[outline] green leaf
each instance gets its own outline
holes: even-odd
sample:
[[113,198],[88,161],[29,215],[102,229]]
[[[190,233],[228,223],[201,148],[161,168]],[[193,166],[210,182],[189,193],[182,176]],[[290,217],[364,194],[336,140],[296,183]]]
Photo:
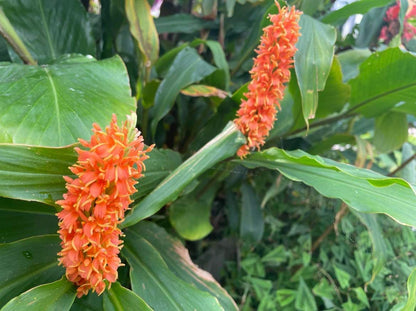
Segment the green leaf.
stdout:
[[72,283],[68,281],[64,276],[61,279],[52,283],[41,285],[33,288],[27,291],[8,302],[0,311],[49,311],[60,310],[64,311],[70,309],[76,296],[76,290]]
[[371,55],[360,67],[360,74],[355,79],[350,80],[351,90],[351,96],[350,103],[356,112],[360,113],[367,117],[373,117],[388,111],[396,105],[406,103],[415,103],[416,89],[416,56],[406,52],[402,52],[399,48],[390,48],[381,52],[377,52]]
[[318,107],[316,111],[316,117],[321,118],[325,117],[333,113],[340,112],[349,98],[350,94],[350,85],[342,83],[342,75],[340,63],[337,57],[334,57],[332,65],[326,82],[325,89],[321,92],[319,92],[319,103]]
[[147,0],[125,0],[125,7],[126,15],[130,25],[130,32],[137,41],[140,50],[144,56],[144,62],[146,67],[150,68],[156,61],[159,55],[159,39],[153,18],[150,11],[150,7]]
[[[166,233],[166,231],[152,223],[148,222],[141,222],[133,228],[133,229],[156,248],[168,266],[170,271],[174,273],[179,278],[201,290],[207,292],[216,297],[225,310],[236,310],[238,309],[235,303],[229,295],[215,280],[210,274],[202,270],[192,262],[188,252],[180,241]],[[131,230],[130,227],[127,231]]]
[[373,282],[375,278],[381,271],[384,267],[387,260],[388,252],[388,247],[386,243],[385,238],[377,220],[377,215],[371,215],[358,212],[354,210],[354,213],[367,228],[369,234],[372,242],[373,253],[372,255],[374,263],[373,266],[371,280],[367,283],[369,284]]
[[81,297],[80,299],[76,299],[70,310],[71,311],[103,311],[103,295],[99,296],[94,292],[90,292],[85,296]]
[[169,209],[169,218],[172,225],[179,234],[185,239],[193,241],[198,240],[203,238],[211,232],[213,228],[210,222],[212,200],[203,200],[187,196],[179,199],[172,204]]
[[358,287],[353,289],[357,296],[357,299],[361,302],[366,306],[369,308],[370,308],[370,305],[366,294],[362,288],[360,287]]
[[408,130],[407,117],[405,113],[392,111],[381,115],[377,117],[375,121],[374,138],[374,145],[377,150],[381,153],[387,153],[400,148],[407,140],[408,134]]
[[317,307],[314,297],[311,291],[304,281],[302,277],[301,277],[299,282],[299,286],[297,290],[297,294],[295,302],[295,306],[297,310],[309,311],[318,310]]
[[203,60],[193,48],[185,47],[178,53],[165,78],[160,85],[156,93],[153,119],[151,123],[152,133],[155,133],[158,122],[167,114],[174,104],[175,100],[181,89],[182,89],[191,84],[199,81],[213,72],[216,68]]
[[241,186],[242,202],[240,222],[240,237],[244,240],[248,240],[254,242],[259,242],[263,236],[264,228],[264,220],[260,200],[258,199],[253,187],[246,183]]
[[343,80],[344,82],[356,77],[359,73],[359,66],[372,54],[370,50],[366,49],[351,49],[337,54],[337,58],[341,65]]
[[325,278],[322,278],[313,288],[312,290],[314,294],[314,295],[331,300],[332,300],[335,294],[335,290],[334,289]]
[[7,244],[0,245],[0,307],[2,306],[12,298],[33,287],[44,283],[54,281],[63,275],[64,271],[62,267],[58,267],[57,254],[60,250],[58,235],[46,235],[44,236],[33,237]]
[[158,33],[187,33],[189,34],[197,32],[203,29],[208,29],[218,27],[215,23],[201,19],[189,14],[182,14],[180,13],[167,16],[163,16],[155,20],[155,22]]
[[126,288],[121,286],[119,282],[116,282],[112,284],[110,289],[104,292],[103,303],[103,311],[118,311],[131,310],[150,311],[152,310],[140,297],[130,290]]
[[[57,210],[56,210],[55,206],[53,206],[34,201],[27,201],[11,199],[0,197],[0,211],[9,211],[16,212],[29,213],[34,214],[32,213],[47,215],[55,214]],[[64,188],[61,189],[64,191]]]
[[103,127],[109,124],[113,113],[119,117],[119,122],[125,119],[126,115],[135,110],[135,102],[130,96],[130,88],[126,69],[120,57],[115,57],[101,61],[95,61],[90,58],[78,57],[73,61],[66,59],[64,62],[42,67],[13,64],[0,64],[0,134],[1,142],[48,146],[63,146],[77,142],[78,138],[89,139],[92,133],[91,129],[94,122]]
[[14,241],[32,236],[57,233],[58,228],[58,218],[54,215],[46,215],[4,211],[0,210],[0,243],[6,243]]
[[131,196],[133,200],[138,200],[142,198],[148,194],[167,176],[173,171],[182,163],[181,156],[179,153],[169,149],[158,149],[154,148],[150,153],[148,153],[149,158],[145,161],[146,169],[144,173],[144,177],[140,179],[136,187],[139,190]]
[[[65,1],[55,0],[6,0],[1,2],[2,8],[19,36],[25,44],[31,54],[39,63],[43,64],[48,63],[66,53],[72,53],[89,54],[95,56],[95,43],[92,34],[87,12],[78,0],[69,0]],[[15,55],[13,59],[18,59]]]
[[295,151],[286,151],[275,148],[271,148],[262,152],[249,155],[245,161],[237,161],[248,168],[263,167],[271,169],[276,169],[288,178],[297,181],[301,181],[314,188],[323,195],[332,198],[339,198],[351,207],[361,212],[370,213],[385,213],[402,224],[416,227],[416,208],[414,203],[416,196],[413,187],[403,179],[387,177],[372,171],[337,162],[317,156],[313,156],[299,150]]
[[363,14],[367,13],[371,9],[377,7],[382,7],[394,2],[395,1],[389,0],[359,0],[361,1],[356,1],[346,5],[340,9],[330,12],[323,17],[321,21],[325,23],[336,24],[341,23],[346,20],[350,16],[356,14]]
[[224,77],[225,82],[223,86],[225,90],[229,90],[230,78],[229,67],[228,62],[226,58],[225,53],[220,43],[216,41],[208,40],[204,42],[210,50],[213,56],[213,59],[216,66],[224,72],[225,78]]
[[341,288],[346,289],[348,288],[350,283],[351,275],[349,274],[345,271],[341,269],[336,266],[334,266],[334,269],[336,277],[341,287]]
[[122,252],[126,258],[131,268],[130,273],[131,283],[133,291],[145,300],[155,311],[174,310],[224,310],[219,304],[217,299],[206,292],[200,290],[185,282],[174,274],[170,269],[156,248],[131,227],[126,232],[125,243]]
[[296,45],[298,49],[294,57],[295,65],[295,70],[299,87],[301,92],[303,116],[307,124],[309,119],[314,118],[318,105],[318,92],[323,90],[330,70],[334,53],[334,45],[336,38],[336,31],[332,26],[326,25],[307,15],[302,15],[299,22],[301,29],[301,35]]
[[414,311],[416,307],[416,294],[415,296],[416,290],[416,267],[411,273],[408,278],[407,283],[408,298],[406,304],[402,310],[400,311]]
[[255,277],[247,277],[246,279],[251,285],[260,301],[266,298],[269,294],[269,293],[273,286],[273,284],[271,280],[257,278]]
[[355,46],[359,48],[369,48],[378,42],[378,38],[380,33],[380,30],[385,21],[384,20],[385,15],[388,8],[387,6],[385,7],[374,8],[367,12],[363,17],[358,27],[358,35],[355,41]]
[[76,155],[72,146],[67,148],[53,148],[35,147],[19,145],[0,144],[0,196],[25,200],[42,202],[53,205],[55,201],[62,198],[62,194],[66,191],[63,175],[72,175],[67,167],[76,162]]
[[244,139],[233,123],[230,123],[222,132],[209,142],[195,154],[189,158],[169,175],[147,196],[143,200],[137,204],[132,206],[132,211],[121,225],[121,227],[128,227],[147,217],[151,216],[166,204],[176,199],[189,183],[193,181],[205,171],[226,158],[234,156],[239,147],[244,143]]
[[135,226],[124,230],[128,233],[131,230],[138,234],[147,241],[155,248],[166,263],[170,271],[174,273],[179,278],[201,290],[207,292],[216,297],[224,309],[225,310],[238,310],[237,306],[229,295],[210,274],[202,270],[192,263],[191,259],[187,250],[179,240],[171,236],[162,228],[151,222],[143,221]]
[[276,298],[278,303],[283,307],[293,302],[297,296],[297,292],[295,290],[289,289],[280,289],[276,291]]

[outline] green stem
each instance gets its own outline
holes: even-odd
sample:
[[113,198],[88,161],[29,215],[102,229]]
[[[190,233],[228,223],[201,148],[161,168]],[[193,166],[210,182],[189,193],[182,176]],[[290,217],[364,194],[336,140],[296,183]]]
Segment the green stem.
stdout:
[[2,8],[0,8],[0,33],[11,46],[13,49],[23,61],[26,64],[33,65],[37,65],[37,62],[33,58],[28,50],[18,35],[7,17],[4,12]]

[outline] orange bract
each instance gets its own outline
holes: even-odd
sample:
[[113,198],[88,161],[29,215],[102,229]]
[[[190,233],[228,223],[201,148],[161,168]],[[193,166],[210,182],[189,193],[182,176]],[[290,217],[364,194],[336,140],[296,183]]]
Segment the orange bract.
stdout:
[[91,289],[100,295],[105,289],[106,285],[105,280],[109,283],[115,282],[118,276],[117,269],[122,264],[118,255],[122,246],[120,238],[121,232],[117,225],[123,221],[125,212],[132,201],[129,196],[137,191],[134,186],[142,175],[144,168],[143,161],[149,157],[145,154],[153,148],[152,146],[144,150],[143,138],[134,126],[127,121],[119,128],[114,114],[111,123],[104,132],[97,124],[93,125],[93,134],[90,142],[80,139],[80,143],[86,149],[74,148],[78,154],[78,161],[69,169],[77,176],[75,179],[65,176],[67,193],[63,195],[64,199],[56,202],[63,208],[58,214],[62,250],[58,253],[60,262],[66,269],[66,278],[78,286],[77,296],[81,297]]
[[286,7],[282,8],[277,4],[279,10],[279,14],[269,15],[269,18],[272,24],[264,28],[258,49],[256,50],[257,56],[254,60],[254,64],[250,73],[252,79],[248,86],[248,92],[243,95],[248,99],[242,101],[240,108],[237,113],[238,117],[235,122],[240,131],[247,136],[248,143],[240,148],[237,153],[238,156],[243,157],[248,154],[251,148],[259,148],[264,144],[264,140],[267,136],[276,119],[277,107],[280,108],[279,102],[283,97],[285,85],[290,79],[290,73],[289,69],[293,66],[293,57],[296,51],[295,44],[299,36],[299,27],[298,22],[301,12],[297,11],[293,7],[289,11]]

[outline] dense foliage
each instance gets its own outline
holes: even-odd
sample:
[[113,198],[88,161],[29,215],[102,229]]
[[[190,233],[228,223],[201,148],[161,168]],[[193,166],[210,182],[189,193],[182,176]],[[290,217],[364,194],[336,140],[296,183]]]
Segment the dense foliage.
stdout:
[[[416,174],[415,151],[416,99],[415,13],[410,0],[359,0],[341,7],[342,1],[316,0],[269,1],[201,0],[192,1],[102,0],[1,0],[0,5],[0,259],[0,310],[351,310],[414,310],[416,303],[416,233]],[[271,93],[281,106],[275,121],[271,116],[239,122],[232,121],[271,107],[255,106]],[[297,20],[301,29],[293,66],[290,51],[294,51],[291,40],[286,47],[265,38],[262,33],[297,39]],[[285,31],[265,27],[280,20],[281,9],[298,10]],[[281,67],[271,69],[264,63],[269,57],[254,59],[257,55],[272,51]],[[249,81],[261,77],[266,67],[271,70],[265,80],[275,87],[264,92],[263,86]],[[252,136],[251,130],[266,124],[267,130]],[[139,128],[147,149],[134,128]],[[274,128],[265,136],[274,121]]]

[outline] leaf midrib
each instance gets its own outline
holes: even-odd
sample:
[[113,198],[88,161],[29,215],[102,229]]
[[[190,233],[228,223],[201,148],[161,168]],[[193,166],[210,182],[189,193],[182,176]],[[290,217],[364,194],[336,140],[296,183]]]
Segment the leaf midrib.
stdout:
[[43,27],[45,31],[46,36],[51,54],[53,59],[57,58],[56,57],[56,54],[54,49],[53,46],[51,38],[49,29],[47,26],[46,18],[45,17],[44,12],[44,8],[42,4],[41,0],[38,0],[38,3],[41,15],[42,23]]

